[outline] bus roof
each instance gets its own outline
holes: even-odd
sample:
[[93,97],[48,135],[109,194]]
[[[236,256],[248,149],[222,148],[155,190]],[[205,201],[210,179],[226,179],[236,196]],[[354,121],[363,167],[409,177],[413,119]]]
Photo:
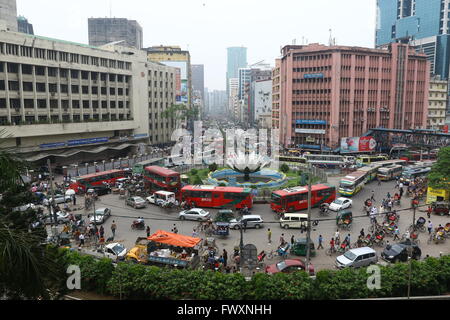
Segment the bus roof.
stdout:
[[340,180],[347,180],[352,181],[366,174],[366,172],[360,171],[356,171],[347,175],[343,178]]
[[159,161],[163,160],[163,158],[158,158],[154,159],[151,159],[147,160],[137,163],[137,165],[141,165],[145,166]]
[[[280,190],[274,191],[273,193],[278,195],[281,196],[285,196],[291,194],[301,193],[309,191],[308,190],[308,186],[299,186],[297,187]],[[312,185],[311,191],[316,191],[334,188],[334,187],[329,185],[323,184],[315,184],[317,185]]]
[[114,173],[119,173],[124,172],[124,170],[116,169],[107,171],[99,172],[98,172],[82,176],[81,176],[76,179],[85,179],[99,176]]
[[150,167],[145,167],[145,171],[155,173],[162,176],[176,176],[180,175],[178,172],[165,168],[157,166],[148,166]]
[[207,185],[187,185],[182,188],[182,191],[211,191],[232,192],[240,192],[238,193],[247,192],[251,192],[251,188],[235,187],[223,187]]

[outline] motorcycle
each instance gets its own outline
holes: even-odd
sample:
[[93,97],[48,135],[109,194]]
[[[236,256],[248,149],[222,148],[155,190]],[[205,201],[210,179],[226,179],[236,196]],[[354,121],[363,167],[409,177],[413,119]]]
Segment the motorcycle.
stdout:
[[134,220],[131,226],[132,230],[145,230],[145,222],[140,222],[136,220],[135,222]]

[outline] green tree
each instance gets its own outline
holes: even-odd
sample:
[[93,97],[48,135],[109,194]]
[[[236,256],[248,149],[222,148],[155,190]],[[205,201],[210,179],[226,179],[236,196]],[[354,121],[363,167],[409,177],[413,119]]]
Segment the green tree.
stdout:
[[289,171],[290,170],[288,165],[284,163],[284,164],[281,165],[280,170],[284,173],[288,173]]
[[194,170],[193,168],[190,172],[191,175],[197,175],[198,171],[198,170],[194,168]]
[[193,178],[193,184],[196,185],[202,185],[203,183],[202,179],[197,175],[196,174]]
[[445,189],[450,190],[450,147],[441,148],[438,154],[438,159],[436,163],[433,167],[428,177],[429,182],[429,186],[436,189]]
[[209,171],[212,172],[217,171],[218,167],[219,166],[215,163],[213,163],[209,165]]

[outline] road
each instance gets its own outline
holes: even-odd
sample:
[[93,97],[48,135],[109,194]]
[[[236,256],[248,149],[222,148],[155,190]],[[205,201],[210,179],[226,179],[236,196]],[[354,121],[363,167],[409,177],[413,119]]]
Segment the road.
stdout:
[[[116,240],[122,241],[126,248],[131,249],[138,237],[146,237],[145,231],[136,231],[131,229],[131,224],[133,220],[140,216],[145,219],[146,224],[150,226],[152,234],[158,230],[171,231],[175,225],[181,234],[192,236],[193,230],[199,222],[178,220],[178,210],[173,210],[169,212],[150,204],[146,209],[135,209],[125,205],[125,200],[113,194],[102,196],[100,201],[96,202],[96,208],[107,207],[112,210],[112,216],[104,224],[107,239],[111,234],[110,227],[114,219],[117,225]],[[263,249],[267,252],[276,249],[279,244],[280,235],[284,234],[284,239],[289,242],[292,237],[306,237],[306,233],[302,234],[300,230],[296,229],[285,230],[280,227],[275,213],[271,211],[269,204],[256,204],[250,213],[261,215],[265,223],[265,227],[259,230],[249,228],[244,234],[244,244],[254,244],[260,253]],[[355,243],[362,227],[367,235],[370,224],[369,218],[363,212],[363,202],[371,196],[371,190],[375,191],[375,202],[378,207],[382,199],[389,191],[392,196],[395,192],[395,182],[384,182],[379,187],[375,181],[364,187],[362,191],[353,198],[353,225],[350,232],[340,231],[342,240],[347,233],[351,233],[351,242]],[[331,213],[328,217],[320,216],[318,208],[312,208],[312,219],[328,219],[324,221],[320,221],[319,225],[313,229],[311,236],[317,247],[317,240],[320,234],[324,239],[323,244],[326,250],[337,228],[335,214]],[[423,258],[428,255],[437,257],[441,254],[450,254],[450,247],[448,243],[427,245],[428,231],[419,235]],[[240,231],[230,230],[230,236],[225,239],[216,238],[216,242],[220,250],[226,249],[231,258],[234,246],[239,246],[240,238]],[[335,256],[327,256],[324,250],[316,250],[316,256],[311,260],[316,270],[334,268]],[[400,211],[399,227],[402,235],[413,221],[413,210]],[[431,220],[434,226],[443,225],[450,221],[450,217],[443,217],[432,215]],[[403,197],[401,206],[396,206],[396,210],[410,207],[410,198]],[[272,229],[272,244],[267,243],[267,228]],[[338,186],[339,178],[329,178],[329,183]],[[416,213],[416,220],[421,216],[426,217],[426,213],[418,211],[426,208],[420,208]],[[205,209],[214,215],[219,210],[211,209]],[[276,257],[271,261],[265,263],[274,263],[281,259]],[[377,252],[381,253],[384,248],[376,247]],[[389,240],[392,245],[392,238],[388,237],[384,240]],[[78,197],[78,205],[83,200]],[[81,211],[86,216],[90,213]],[[206,236],[201,234],[202,239]]]

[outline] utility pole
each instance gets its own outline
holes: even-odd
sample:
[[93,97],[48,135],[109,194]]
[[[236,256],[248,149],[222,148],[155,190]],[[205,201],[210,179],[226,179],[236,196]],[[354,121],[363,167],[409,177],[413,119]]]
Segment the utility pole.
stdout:
[[310,245],[311,239],[310,241],[311,233],[311,181],[312,183],[311,174],[312,172],[311,163],[308,163],[308,208],[307,215],[308,215],[307,222],[307,244],[306,242],[307,248],[306,262],[305,271],[309,273],[310,257]]
[[52,230],[53,236],[56,236],[56,232],[55,230],[57,226],[57,216],[55,212],[54,213],[53,205],[55,200],[54,199],[53,177],[50,159],[47,159],[47,165],[49,172],[50,177],[50,181],[51,197],[52,197],[50,203],[49,201],[50,210],[50,214],[52,225]]
[[240,229],[240,250],[239,261],[239,265],[241,270],[240,270],[242,273],[243,265],[243,260],[242,258],[244,245],[243,240],[243,223],[241,218],[240,226],[239,231]]
[[[94,225],[95,237],[94,235],[95,243],[95,247],[97,250],[97,240],[98,242],[97,235],[97,227],[96,216],[95,199],[94,195],[93,194],[92,203],[93,201],[94,217]],[[95,194],[95,191],[94,192]]]

